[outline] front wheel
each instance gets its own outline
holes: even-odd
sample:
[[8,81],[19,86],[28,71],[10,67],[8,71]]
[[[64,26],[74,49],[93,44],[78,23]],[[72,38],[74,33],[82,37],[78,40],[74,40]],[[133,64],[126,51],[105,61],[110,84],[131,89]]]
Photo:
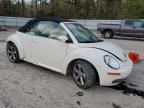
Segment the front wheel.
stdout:
[[78,87],[83,88],[81,89],[86,89],[91,87],[92,86],[96,83],[96,74],[94,69],[91,64],[88,63],[88,62],[81,60],[79,60],[75,62],[73,68],[72,75],[74,80]]
[[20,62],[19,53],[17,47],[13,44],[11,43],[10,45],[8,42],[7,47],[7,54],[9,61],[13,63],[17,63]]

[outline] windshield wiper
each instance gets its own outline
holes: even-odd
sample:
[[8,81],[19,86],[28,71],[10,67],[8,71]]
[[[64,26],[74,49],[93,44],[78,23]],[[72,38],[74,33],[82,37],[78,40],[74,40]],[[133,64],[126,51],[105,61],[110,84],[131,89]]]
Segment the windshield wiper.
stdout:
[[78,43],[91,43],[102,42],[103,40],[91,41],[87,40],[89,41],[82,41]]
[[95,41],[80,41],[80,43],[95,43]]
[[104,40],[99,39],[97,42],[103,42]]

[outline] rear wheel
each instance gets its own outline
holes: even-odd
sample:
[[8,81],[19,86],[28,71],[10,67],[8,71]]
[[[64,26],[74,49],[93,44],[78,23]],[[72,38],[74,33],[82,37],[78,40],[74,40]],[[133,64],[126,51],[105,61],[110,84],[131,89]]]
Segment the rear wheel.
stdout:
[[17,47],[12,43],[8,43],[7,46],[7,54],[9,61],[13,63],[17,63],[20,62],[19,53]]
[[78,87],[83,88],[81,89],[86,89],[92,87],[96,82],[96,73],[93,67],[92,66],[92,65],[85,61],[81,60],[77,60],[74,64],[72,74],[74,80]]
[[106,32],[105,30],[103,34],[104,38],[109,39],[113,37],[113,32],[110,30],[106,30]]

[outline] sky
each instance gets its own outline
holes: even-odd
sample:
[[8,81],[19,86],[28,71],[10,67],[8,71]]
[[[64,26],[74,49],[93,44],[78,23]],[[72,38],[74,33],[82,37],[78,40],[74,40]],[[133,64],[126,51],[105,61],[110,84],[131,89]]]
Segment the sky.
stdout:
[[32,0],[25,0],[25,2],[30,2]]

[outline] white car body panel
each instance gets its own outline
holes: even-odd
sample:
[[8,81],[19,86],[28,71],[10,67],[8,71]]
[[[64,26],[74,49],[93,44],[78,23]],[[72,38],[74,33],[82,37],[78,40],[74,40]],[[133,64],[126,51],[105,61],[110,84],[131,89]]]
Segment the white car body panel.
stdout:
[[28,59],[26,60],[31,60],[32,57],[31,54],[32,41],[34,37],[34,35],[27,34],[16,31],[18,32],[16,32],[19,36],[19,40],[22,46],[25,53],[24,54],[25,56],[23,57]]
[[[73,60],[78,59],[82,59],[87,61],[93,65],[93,66],[97,68],[96,69],[98,73],[100,80],[100,85],[114,85],[111,82],[115,79],[120,79],[125,78],[131,73],[133,66],[132,62],[129,60],[128,60],[125,62],[120,62],[120,67],[122,67],[118,70],[117,71],[111,68],[104,63],[104,58],[102,58],[106,55],[110,55],[111,54],[104,52],[106,51],[97,50],[93,48],[80,48],[76,50],[67,55],[67,56],[64,61],[63,67],[63,71],[61,72],[65,72],[62,74],[65,74],[67,68],[64,68],[68,66],[69,62],[71,62]],[[118,72],[122,73],[122,76],[115,77],[111,76],[109,76],[108,77],[107,72]]]
[[62,65],[64,58],[65,57],[67,52],[67,48],[68,44],[66,44],[63,42],[57,41],[59,40],[50,39],[42,37],[39,37],[35,36],[35,38],[32,42],[32,46],[31,50],[32,58],[36,63],[40,64],[44,64],[51,67],[55,67],[56,69],[61,70]]
[[123,49],[116,45],[112,43],[104,41],[105,42],[92,43],[85,45],[87,44],[80,44],[81,49],[82,48],[86,48],[84,47],[88,48],[86,47],[91,48],[95,48],[102,49],[106,51],[110,52],[120,58],[124,61],[126,60],[126,57],[124,56],[125,52]]
[[[112,81],[116,79],[121,79],[125,78],[132,72],[133,66],[132,62],[130,60],[127,56],[124,56],[125,51],[119,47],[111,43],[107,42],[87,43],[78,43],[78,42],[75,37],[72,33],[64,24],[69,22],[63,22],[65,23],[60,23],[60,24],[67,32],[73,41],[73,43],[66,43],[56,40],[42,37],[34,36],[29,35],[31,34],[20,33],[22,32],[17,32],[9,37],[8,37],[7,41],[11,41],[17,46],[20,56],[20,58],[24,60],[32,63],[58,72],[65,75],[67,74],[67,68],[70,62],[77,59],[82,59],[89,62],[90,63],[94,66],[98,73],[100,81],[100,85],[113,85]],[[124,61],[119,60],[120,68],[121,69],[115,70],[106,65],[104,61],[104,55],[108,55],[112,56],[117,59],[116,57],[112,55],[113,54],[115,55]],[[107,72],[120,72],[121,74],[120,76],[112,77],[114,76],[109,76],[108,77]],[[100,49],[104,49],[105,50],[100,50]]]

